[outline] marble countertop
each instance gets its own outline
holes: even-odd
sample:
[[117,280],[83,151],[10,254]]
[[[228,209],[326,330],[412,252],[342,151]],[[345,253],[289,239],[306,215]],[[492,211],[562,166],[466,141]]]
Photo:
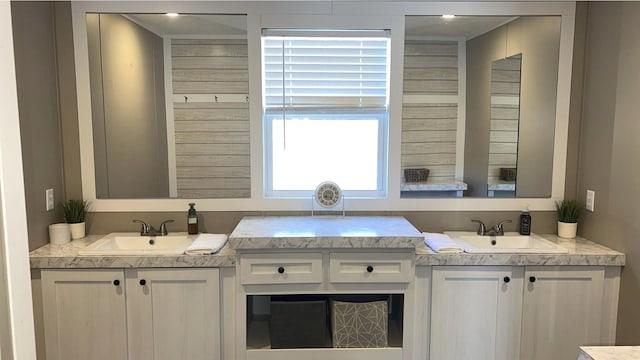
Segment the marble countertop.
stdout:
[[229,241],[218,253],[211,255],[131,256],[80,256],[77,252],[105,235],[93,235],[62,245],[46,245],[30,253],[31,268],[89,268],[218,267],[234,267],[237,259],[236,251],[284,251],[306,249],[317,252],[326,249],[373,249],[377,251],[388,249],[415,251],[415,265],[420,266],[443,265],[504,265],[508,266],[559,265],[621,266],[625,264],[624,254],[582,238],[565,239],[552,235],[540,235],[544,238],[568,249],[567,254],[481,254],[459,253],[435,253],[424,244],[422,234],[403,217],[349,217],[345,218],[275,217],[247,217],[242,220],[230,236]]
[[578,360],[640,360],[640,346],[590,346],[588,347],[581,347]]
[[46,245],[31,252],[30,257],[31,268],[129,268],[180,267],[188,268],[195,267],[235,267],[236,259],[235,252],[226,245],[217,253],[212,255],[182,255],[160,256],[80,256],[77,252],[105,235],[89,235],[82,239],[74,240],[67,244],[57,245]]
[[564,254],[511,254],[505,253],[501,254],[457,253],[436,253],[423,243],[416,248],[416,265],[505,265],[520,266],[547,265],[551,266],[558,265],[624,266],[626,256],[622,253],[582,238],[570,239],[561,238],[555,235],[542,234],[541,237],[568,249],[568,253]]
[[424,241],[420,232],[403,217],[361,217],[357,216],[313,217],[306,216],[294,217],[286,217],[246,217],[241,220],[229,237],[229,246],[236,250],[281,249],[364,248],[370,249],[391,248],[402,248],[413,249]]

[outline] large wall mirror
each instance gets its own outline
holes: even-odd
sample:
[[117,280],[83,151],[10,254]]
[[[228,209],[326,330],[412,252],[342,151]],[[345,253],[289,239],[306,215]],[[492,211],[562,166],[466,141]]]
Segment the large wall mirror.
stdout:
[[[389,170],[387,198],[348,199],[344,207],[349,211],[431,211],[518,210],[527,203],[531,210],[553,210],[554,201],[562,198],[564,190],[575,3],[564,2],[525,5],[515,2],[485,3],[359,2],[248,2],[244,1],[186,2],[72,2],[83,196],[93,203],[93,211],[179,211],[194,198],[202,211],[307,211],[311,206],[308,198],[271,199],[264,196],[261,58],[261,28],[331,27],[358,24],[358,28],[390,29]],[[426,181],[405,182],[404,169],[430,169]],[[459,14],[444,22],[443,13]],[[368,15],[362,16],[363,5]]]
[[89,60],[96,195],[97,199],[149,198],[250,198],[249,119],[247,25],[246,15],[95,13],[87,13],[86,18]]
[[405,39],[402,146],[402,169],[429,169],[427,179],[404,179],[401,189],[403,197],[502,197],[551,198],[553,169],[561,21],[561,16],[407,16],[405,22]]

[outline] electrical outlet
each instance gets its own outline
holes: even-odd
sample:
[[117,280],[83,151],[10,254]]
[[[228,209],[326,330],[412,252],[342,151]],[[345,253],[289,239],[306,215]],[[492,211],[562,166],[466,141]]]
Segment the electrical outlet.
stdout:
[[594,211],[595,195],[595,191],[589,190],[587,190],[586,193],[586,210],[592,212]]
[[46,211],[50,211],[54,210],[55,206],[55,200],[54,193],[54,189],[47,189],[46,192]]

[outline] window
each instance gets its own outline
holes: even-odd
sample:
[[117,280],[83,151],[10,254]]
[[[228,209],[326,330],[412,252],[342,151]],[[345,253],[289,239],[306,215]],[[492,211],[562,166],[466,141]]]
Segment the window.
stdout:
[[387,170],[389,39],[386,31],[328,32],[305,32],[285,30],[272,31],[266,30],[262,38],[263,63],[265,195],[274,197],[309,196],[320,182],[335,181],[348,197],[381,197],[386,196]]

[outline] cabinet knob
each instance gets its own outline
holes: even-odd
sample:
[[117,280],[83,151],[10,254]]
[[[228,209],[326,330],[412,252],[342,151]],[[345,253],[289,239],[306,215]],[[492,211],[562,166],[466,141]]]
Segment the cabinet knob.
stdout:
[[141,286],[145,286],[146,285],[146,281],[145,279],[141,279],[139,282],[139,283]]
[[532,283],[536,282],[536,277],[534,276],[530,276],[529,279],[530,282]]
[[279,267],[278,267],[277,271],[279,274],[283,274],[285,272],[285,268],[281,266]]
[[509,283],[511,279],[510,278],[509,276],[505,276],[503,279],[503,280],[505,283]]
[[374,269],[373,266],[369,265],[368,265],[366,269],[368,271],[366,272],[372,273]]
[[120,284],[120,280],[117,280],[117,279],[113,281],[113,285],[115,286],[119,286]]

